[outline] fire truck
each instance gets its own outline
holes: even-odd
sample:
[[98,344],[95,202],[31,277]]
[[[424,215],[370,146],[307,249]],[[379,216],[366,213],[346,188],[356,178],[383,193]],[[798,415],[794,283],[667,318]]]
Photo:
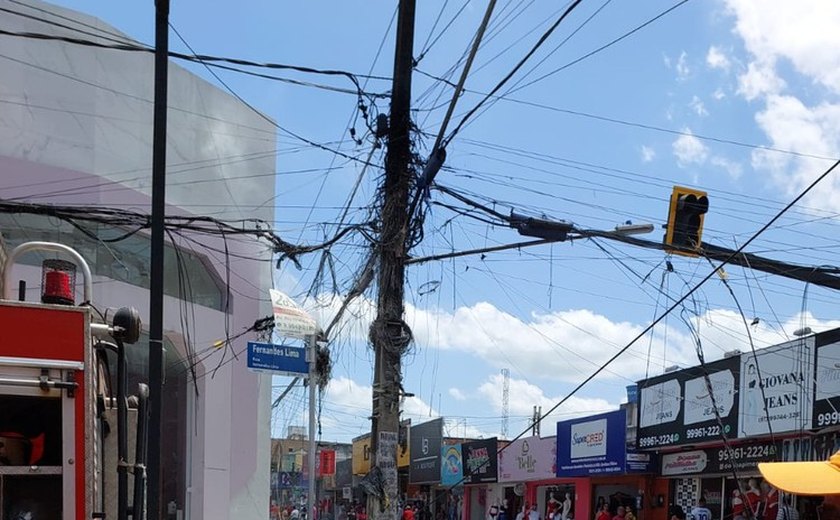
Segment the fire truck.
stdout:
[[[93,282],[88,264],[78,252],[62,244],[47,242],[26,242],[13,249],[2,266],[2,299],[0,303],[0,518],[7,520],[145,519],[145,467],[148,424],[148,388],[142,384],[130,391],[127,387],[126,348],[139,340],[141,327],[138,311],[127,307],[102,315],[91,300]],[[40,301],[25,301],[25,281],[14,282],[14,268],[24,254],[34,252],[63,257],[43,260]],[[77,272],[82,274],[82,302],[75,302]],[[113,314],[109,324],[105,321],[108,314]]]

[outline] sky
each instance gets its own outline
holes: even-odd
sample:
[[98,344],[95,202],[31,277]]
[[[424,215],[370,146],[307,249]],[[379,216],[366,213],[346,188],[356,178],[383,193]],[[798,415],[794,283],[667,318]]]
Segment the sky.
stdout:
[[[759,3],[747,0],[586,0],[568,16],[503,89],[504,99],[487,103],[449,143],[447,162],[436,181],[498,210],[572,222],[584,228],[609,230],[626,222],[653,224],[657,229],[645,238],[660,241],[674,184],[708,191],[710,202],[703,239],[728,248],[739,247],[840,157],[840,4],[829,1]],[[604,241],[578,241],[414,265],[408,269],[406,319],[416,339],[404,361],[406,398],[402,414],[416,423],[443,415],[450,435],[491,436],[501,432],[503,369],[510,370],[510,436],[523,431],[535,405],[549,410],[713,269],[708,262]],[[317,169],[309,174],[277,175],[276,228],[289,242],[319,242],[345,224],[368,220],[382,171],[302,143],[292,134],[381,166],[385,159],[356,108],[358,101],[347,78],[282,72],[277,75],[332,88],[282,83],[221,71],[219,75],[240,97],[278,123],[277,172]],[[840,325],[836,300],[830,290],[730,265],[724,272],[733,294],[714,276],[683,306],[661,322],[544,420],[542,434],[552,433],[556,420],[613,409],[626,399],[625,387],[670,365],[697,365],[692,329],[698,332],[707,361],[719,358],[727,351],[779,344],[805,325],[817,331]],[[174,0],[170,23],[197,53],[352,72],[359,75],[370,120],[386,112],[392,72],[395,2],[322,0],[222,2]],[[417,5],[412,103],[416,154],[427,158],[453,89],[436,78],[458,79],[460,62],[488,6],[485,1],[423,0]],[[373,310],[370,293],[353,303],[330,343],[334,370],[320,410],[322,439],[345,441],[368,431],[373,357],[366,337]],[[522,59],[567,6],[554,2],[500,0],[455,111],[455,124]],[[840,176],[832,175],[747,247],[747,252],[811,266],[837,265]],[[316,275],[321,256],[306,257],[301,270],[285,263],[275,276],[277,286],[311,309],[323,326],[332,318],[364,259],[366,240],[355,234],[333,247],[321,280]],[[411,252],[416,257],[521,241],[514,230],[447,209],[465,205],[434,189],[429,200],[423,241]],[[142,42],[153,42],[153,2],[108,2],[81,0],[56,3],[94,15]],[[273,432],[280,437],[290,425],[305,424],[306,396],[298,387],[274,413]],[[172,49],[190,52],[174,33]],[[217,84],[201,66],[184,65]],[[275,378],[278,394],[289,379]]]

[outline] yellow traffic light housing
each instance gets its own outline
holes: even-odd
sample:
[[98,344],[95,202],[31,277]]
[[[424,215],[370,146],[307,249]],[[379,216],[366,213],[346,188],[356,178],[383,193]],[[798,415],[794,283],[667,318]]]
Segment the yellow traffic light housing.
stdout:
[[670,200],[667,229],[664,241],[665,245],[671,247],[674,253],[692,257],[697,257],[701,248],[704,217],[708,210],[709,200],[706,192],[683,187],[674,186]]

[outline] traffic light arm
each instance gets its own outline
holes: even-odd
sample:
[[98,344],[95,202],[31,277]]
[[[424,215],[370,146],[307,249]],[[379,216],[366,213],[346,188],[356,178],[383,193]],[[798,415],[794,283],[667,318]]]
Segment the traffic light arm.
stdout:
[[[840,269],[799,265],[766,258],[750,253],[741,253],[729,259],[729,263],[747,268],[840,291]],[[637,238],[612,231],[586,230],[574,228],[565,239],[550,238],[490,247],[408,259],[407,264],[419,264],[433,261],[513,249],[517,249],[582,238],[601,238],[616,241],[643,248],[673,252],[675,248],[662,243]],[[688,250],[695,255],[719,261],[727,259],[736,251],[734,250],[702,242],[702,247],[698,250]],[[566,223],[560,224],[565,227]]]

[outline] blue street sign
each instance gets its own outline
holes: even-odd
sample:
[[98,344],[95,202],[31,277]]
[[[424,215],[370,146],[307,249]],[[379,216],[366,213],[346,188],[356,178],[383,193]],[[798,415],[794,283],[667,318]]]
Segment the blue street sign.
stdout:
[[248,368],[259,371],[265,371],[296,376],[308,374],[309,370],[304,348],[266,343],[248,342],[247,347],[247,364]]

